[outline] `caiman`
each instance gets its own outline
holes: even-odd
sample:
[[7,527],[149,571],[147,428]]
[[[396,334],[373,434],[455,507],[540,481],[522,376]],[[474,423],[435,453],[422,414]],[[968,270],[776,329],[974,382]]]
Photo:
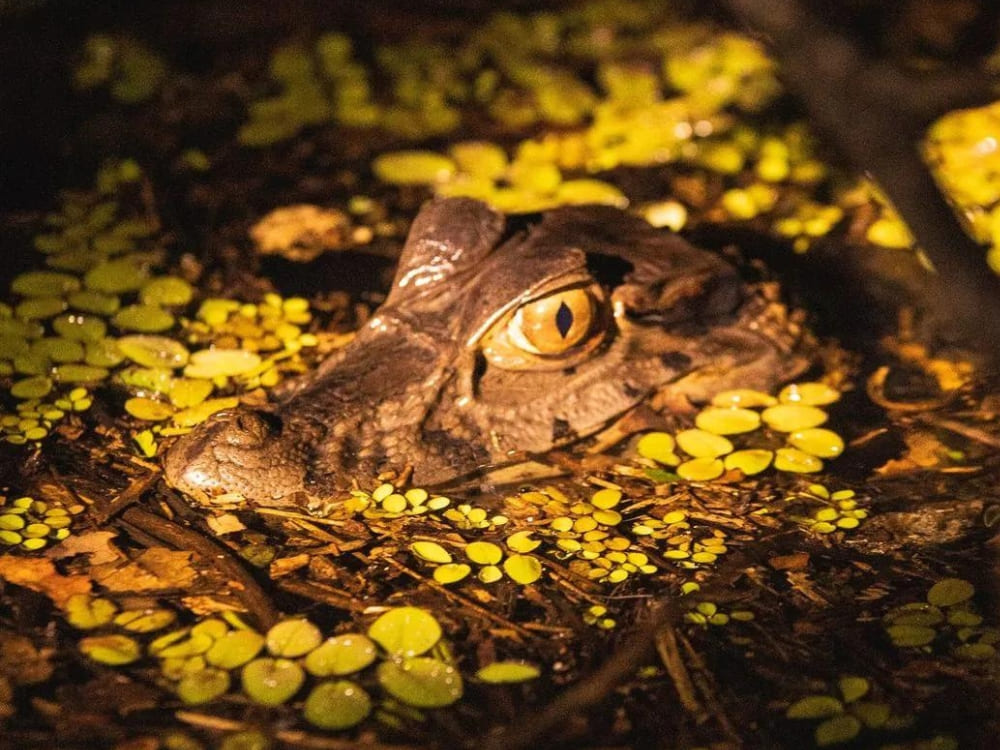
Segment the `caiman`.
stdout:
[[444,198],[428,202],[413,222],[388,297],[354,338],[265,410],[242,407],[220,415],[178,440],[165,456],[165,476],[171,485],[203,503],[222,493],[238,493],[253,505],[313,508],[349,488],[353,478],[369,479],[384,471],[412,467],[412,482],[428,487],[590,437],[654,397],[663,403],[697,402],[730,387],[768,389],[802,370],[802,330],[765,285],[745,282],[730,262],[622,210],[605,206],[560,207],[532,222],[509,220],[483,203],[465,198]]

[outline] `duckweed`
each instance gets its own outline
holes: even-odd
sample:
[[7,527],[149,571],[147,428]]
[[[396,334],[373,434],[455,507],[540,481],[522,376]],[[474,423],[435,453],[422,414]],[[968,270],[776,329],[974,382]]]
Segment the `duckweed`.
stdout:
[[476,673],[476,678],[481,681],[494,684],[505,684],[523,682],[536,679],[541,675],[538,667],[529,663],[513,661],[504,661],[502,662],[495,662],[480,668]]

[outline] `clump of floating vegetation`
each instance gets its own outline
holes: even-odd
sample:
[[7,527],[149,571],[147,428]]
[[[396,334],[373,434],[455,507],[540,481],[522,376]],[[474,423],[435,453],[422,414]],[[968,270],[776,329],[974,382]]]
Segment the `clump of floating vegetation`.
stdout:
[[28,495],[12,499],[0,496],[0,547],[8,551],[14,547],[29,552],[41,550],[51,543],[61,541],[69,537],[72,532],[73,516],[83,511],[83,505],[73,505],[68,507],[59,502],[50,500],[38,500]]
[[[787,718],[797,721],[817,721],[814,731],[814,739],[817,746],[823,747],[851,742],[864,732],[893,732],[910,728],[914,720],[912,715],[894,711],[892,705],[883,697],[873,695],[873,686],[869,678],[853,675],[844,675],[839,678],[832,693],[817,693],[804,696],[787,707],[785,714]],[[953,738],[941,736],[925,744],[917,743],[912,747],[956,748]],[[881,747],[891,747],[883,743]]]
[[103,34],[93,34],[85,40],[80,59],[73,71],[73,83],[81,90],[106,89],[114,99],[126,104],[135,104],[145,101],[157,93],[167,75],[167,67],[162,58],[151,49],[134,39]]
[[143,196],[143,171],[131,159],[111,163],[99,170],[93,191],[65,193],[60,210],[45,218],[50,231],[36,236],[35,247],[44,254],[47,269],[22,272],[11,284],[11,304],[0,303],[0,376],[10,379],[9,394],[17,403],[14,413],[0,414],[5,441],[20,444],[41,441],[67,416],[87,410],[93,401],[89,390],[108,381],[129,391],[124,410],[139,423],[153,423],[135,434],[136,445],[147,457],[156,453],[156,436],[181,434],[218,411],[236,405],[238,394],[275,385],[288,374],[306,371],[302,352],[318,345],[317,336],[305,329],[313,319],[307,300],[268,294],[258,303],[242,303],[231,299],[206,298],[192,311],[197,295],[188,279],[159,273],[166,259],[158,244],[159,223]]
[[[362,722],[375,710],[374,692],[381,691],[383,707],[392,700],[412,709],[424,710],[448,707],[463,697],[464,683],[436,618],[426,610],[410,606],[387,608],[362,632],[345,631],[327,637],[305,617],[286,618],[261,633],[231,611],[203,618],[191,626],[176,628],[177,614],[171,609],[153,607],[121,610],[112,600],[79,593],[69,598],[64,607],[66,620],[75,628],[93,632],[79,641],[79,650],[92,661],[113,666],[124,666],[154,659],[162,676],[184,704],[199,705],[214,701],[232,690],[238,673],[240,689],[249,700],[264,707],[278,707],[300,696],[302,716],[308,723],[325,730],[346,730]],[[497,661],[481,666],[472,679],[487,683],[521,682],[537,678],[541,671],[532,664],[514,661]]]
[[1000,641],[1000,628],[984,625],[984,618],[976,611],[974,603],[975,587],[967,580],[956,578],[945,578],[933,584],[927,592],[925,600],[905,603],[894,608],[883,616],[882,622],[886,632],[894,645],[901,648],[931,651],[937,646],[947,647],[956,658],[968,661],[982,661],[996,659],[997,645]]
[[[821,426],[829,419],[824,407],[839,400],[840,392],[825,383],[807,382],[786,386],[775,396],[763,392],[745,389],[726,391],[718,394],[695,416],[695,426],[676,433],[654,432],[643,435],[636,444],[637,453],[654,464],[647,473],[652,479],[663,480],[673,475],[690,481],[707,481],[724,477],[737,478],[759,474],[771,466],[780,471],[794,473],[815,473],[824,470],[824,461],[838,457],[844,450],[843,439],[835,432]],[[737,448],[736,439],[741,439],[746,446]]]

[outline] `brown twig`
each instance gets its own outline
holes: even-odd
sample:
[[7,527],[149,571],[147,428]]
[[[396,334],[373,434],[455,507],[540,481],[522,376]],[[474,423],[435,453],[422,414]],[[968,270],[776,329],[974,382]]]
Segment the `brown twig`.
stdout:
[[520,748],[535,748],[544,746],[544,739],[554,728],[566,722],[568,718],[584,711],[602,701],[620,684],[634,674],[637,668],[653,649],[655,633],[673,618],[673,607],[666,596],[654,605],[645,621],[637,625],[622,647],[615,650],[603,665],[590,675],[574,684],[541,710],[515,725],[487,738],[477,744],[485,750],[516,750]]
[[132,506],[119,516],[126,525],[177,549],[189,550],[217,568],[230,582],[234,594],[244,605],[246,610],[257,618],[263,628],[268,628],[280,619],[280,613],[264,590],[242,565],[233,558],[229,550],[195,531],[183,527],[163,517]]

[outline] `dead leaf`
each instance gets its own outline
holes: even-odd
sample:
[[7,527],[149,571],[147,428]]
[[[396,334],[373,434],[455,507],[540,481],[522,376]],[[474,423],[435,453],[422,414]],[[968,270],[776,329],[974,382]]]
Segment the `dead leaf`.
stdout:
[[51,648],[36,648],[29,638],[9,632],[0,632],[0,673],[14,685],[36,684],[48,680],[54,669],[50,661],[55,651]]
[[89,556],[90,565],[100,565],[121,560],[125,555],[110,542],[118,535],[114,532],[108,531],[92,531],[70,536],[60,544],[53,547],[47,552],[47,557],[54,559],[61,559],[81,554]]
[[889,460],[875,471],[882,476],[890,476],[937,467],[946,459],[949,449],[929,431],[915,429],[906,432],[903,436],[907,449],[902,458]]
[[0,557],[0,578],[12,584],[19,585],[47,595],[60,608],[70,596],[80,593],[91,593],[91,580],[84,576],[65,576],[57,571],[53,562],[43,558],[31,558],[6,555]]
[[776,570],[780,570],[797,571],[806,569],[809,563],[809,554],[804,552],[800,552],[787,555],[777,556],[769,558],[768,562],[771,567]]
[[238,532],[247,528],[234,513],[225,513],[218,516],[210,516],[207,520],[207,524],[212,531],[218,536]]
[[189,564],[193,553],[185,551],[175,551],[160,547],[154,547],[143,552],[132,562],[123,566],[113,564],[92,568],[93,579],[106,587],[109,591],[124,592],[153,591],[171,589],[181,589],[189,587],[197,577],[197,571]]

